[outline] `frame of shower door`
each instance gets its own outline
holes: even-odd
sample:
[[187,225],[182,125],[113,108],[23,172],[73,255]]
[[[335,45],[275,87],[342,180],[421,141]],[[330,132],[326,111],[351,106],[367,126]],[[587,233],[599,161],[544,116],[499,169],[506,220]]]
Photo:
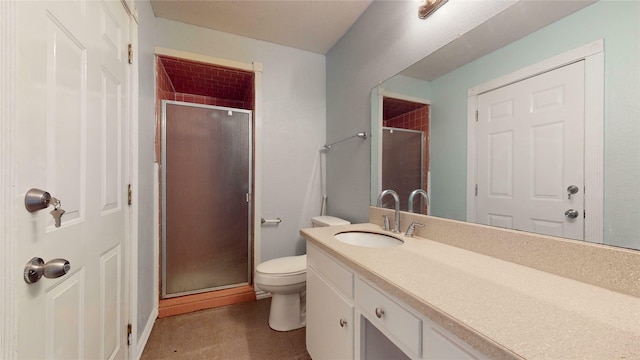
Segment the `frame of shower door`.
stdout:
[[162,100],[161,105],[162,116],[161,133],[162,189],[162,243],[161,256],[162,260],[161,267],[162,274],[161,285],[161,297],[165,299],[188,295],[198,294],[213,291],[227,289],[251,284],[252,276],[252,244],[251,240],[252,228],[252,201],[248,201],[248,214],[249,216],[247,242],[248,256],[247,282],[238,283],[214,287],[169,294],[166,293],[166,200],[166,150],[166,104],[173,104],[214,110],[231,111],[249,114],[249,175],[248,200],[253,198],[252,186],[253,176],[253,123],[252,110],[248,110],[228,107],[216,106],[199,104],[168,100]]
[[[382,146],[384,146],[384,141],[383,139],[385,130],[389,130],[394,132],[398,131],[399,132],[404,132],[417,133],[421,135],[420,152],[421,150],[420,157],[420,181],[421,187],[425,181],[424,177],[425,143],[425,135],[424,131],[418,130],[399,128],[391,127],[387,127],[383,126],[382,129],[382,137],[381,135]],[[380,166],[381,175],[382,173],[382,166]],[[382,184],[382,178],[380,178],[380,184]]]

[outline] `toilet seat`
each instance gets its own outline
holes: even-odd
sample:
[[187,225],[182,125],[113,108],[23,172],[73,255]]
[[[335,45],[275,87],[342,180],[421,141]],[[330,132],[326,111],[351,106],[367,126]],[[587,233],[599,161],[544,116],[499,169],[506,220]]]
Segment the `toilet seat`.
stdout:
[[264,274],[281,275],[287,275],[289,274],[294,275],[302,272],[306,272],[307,265],[306,262],[306,254],[304,255],[283,257],[274,259],[261,263],[256,267],[256,271]]
[[256,268],[255,283],[274,286],[283,286],[301,283],[306,281],[306,255],[299,256],[292,256],[273,259],[259,264]]
[[324,215],[322,216],[318,216],[312,217],[311,222],[313,227],[321,227],[332,226],[347,225],[351,224],[350,222],[343,219],[331,216],[328,216]]

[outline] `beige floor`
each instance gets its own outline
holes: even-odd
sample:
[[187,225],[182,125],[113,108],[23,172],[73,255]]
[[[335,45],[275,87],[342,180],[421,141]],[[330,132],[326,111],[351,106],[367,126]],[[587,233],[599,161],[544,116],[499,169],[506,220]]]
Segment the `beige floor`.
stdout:
[[305,328],[287,332],[277,332],[269,329],[268,322],[270,299],[260,300],[160,319],[156,321],[141,359],[256,359],[310,360],[305,345]]

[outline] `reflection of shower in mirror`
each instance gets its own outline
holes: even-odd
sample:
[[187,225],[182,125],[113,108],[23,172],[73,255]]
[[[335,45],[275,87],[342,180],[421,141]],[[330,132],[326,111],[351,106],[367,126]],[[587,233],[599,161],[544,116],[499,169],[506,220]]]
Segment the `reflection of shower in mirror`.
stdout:
[[322,147],[325,148],[322,150],[331,150],[332,146],[345,141],[355,138],[360,138],[364,140],[366,140],[367,136],[367,133],[365,132],[359,132],[354,135],[337,141],[330,144],[326,144]]

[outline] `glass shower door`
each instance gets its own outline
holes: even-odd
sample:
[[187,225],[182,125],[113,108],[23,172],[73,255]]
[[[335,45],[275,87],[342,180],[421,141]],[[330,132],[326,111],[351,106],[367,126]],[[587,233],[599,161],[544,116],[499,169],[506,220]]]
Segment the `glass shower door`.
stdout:
[[251,208],[252,128],[251,111],[169,101],[163,101],[162,148],[162,223],[162,297],[167,298],[250,284],[251,272]]
[[[393,189],[398,193],[400,200],[400,209],[405,210],[408,208],[408,197],[412,190],[423,188],[423,174],[424,154],[423,143],[424,133],[420,131],[386,127],[383,127],[382,166],[382,189]],[[391,197],[386,197],[384,201],[390,201]],[[420,202],[420,210],[425,205]],[[392,207],[394,204],[390,204],[385,207]],[[421,202],[423,197],[419,197]]]

